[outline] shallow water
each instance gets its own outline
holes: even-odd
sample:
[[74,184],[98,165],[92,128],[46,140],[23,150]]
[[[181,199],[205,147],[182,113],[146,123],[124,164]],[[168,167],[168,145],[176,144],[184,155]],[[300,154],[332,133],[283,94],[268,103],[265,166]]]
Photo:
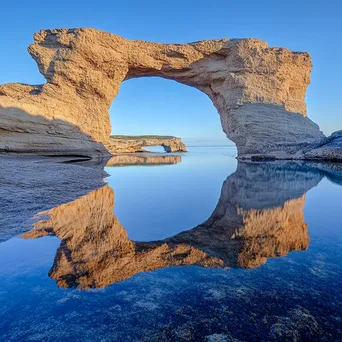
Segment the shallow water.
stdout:
[[113,158],[104,169],[109,175],[103,180],[103,164],[99,162],[65,164],[36,160],[1,159],[0,280],[0,321],[1,341],[221,341],[338,341],[342,339],[342,249],[342,165],[302,162],[238,163],[234,157],[236,151],[230,147],[189,147],[190,152],[182,155],[150,154]]

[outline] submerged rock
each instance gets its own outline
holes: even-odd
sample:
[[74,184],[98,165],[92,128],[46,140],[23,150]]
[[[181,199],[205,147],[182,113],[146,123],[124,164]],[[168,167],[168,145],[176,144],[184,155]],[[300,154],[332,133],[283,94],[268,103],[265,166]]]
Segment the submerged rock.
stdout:
[[315,318],[309,311],[301,307],[296,308],[291,310],[285,315],[287,316],[276,317],[276,323],[273,324],[270,329],[270,341],[282,341],[286,342],[301,341],[319,341],[322,334],[322,330]]

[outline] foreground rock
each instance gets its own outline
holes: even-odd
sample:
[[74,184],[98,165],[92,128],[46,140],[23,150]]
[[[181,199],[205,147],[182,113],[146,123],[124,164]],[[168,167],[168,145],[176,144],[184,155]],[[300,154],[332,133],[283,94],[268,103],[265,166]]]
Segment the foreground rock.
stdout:
[[304,152],[320,145],[324,136],[317,125],[306,117],[305,92],[310,81],[311,59],[308,53],[293,52],[282,48],[270,48],[266,42],[256,39],[227,39],[203,41],[187,44],[164,44],[127,40],[119,36],[92,29],[57,29],[40,31],[34,35],[34,42],[28,49],[47,82],[37,86],[18,84],[8,84],[0,86],[0,151],[33,153],[95,155],[108,153],[105,148],[109,142],[110,126],[108,110],[123,81],[142,76],[158,76],[176,81],[198,89],[209,96],[220,115],[222,127],[228,138],[236,143],[239,157],[250,158],[254,155],[265,155],[277,158],[304,158]]
[[171,165],[181,162],[181,156],[167,155],[121,155],[108,158],[94,158],[86,160],[72,157],[55,157],[51,158],[32,156],[24,156],[0,155],[0,243],[23,233],[31,228],[37,213],[56,207],[60,204],[73,201],[104,185],[104,178],[109,175],[104,171],[104,166],[119,166],[142,165],[147,166],[162,165]]
[[328,161],[338,161],[342,162],[342,130],[341,130],[334,133],[323,141],[320,145],[312,149],[305,153],[305,159],[323,160]]
[[166,152],[187,152],[186,147],[180,138],[174,137],[170,137],[166,138],[155,136],[157,137],[148,137],[140,136],[142,137],[132,138],[128,137],[124,139],[122,138],[116,138],[111,136],[109,141],[106,145],[107,149],[112,153],[125,153],[144,152],[144,146],[162,146]]
[[8,239],[20,234],[29,229],[34,220],[34,216],[40,211],[50,209],[66,202],[72,201],[84,195],[97,188],[101,188],[104,184],[104,178],[106,175],[103,168],[107,161],[105,160],[99,160],[96,166],[94,158],[91,162],[91,167],[85,167],[74,164],[64,164],[63,158],[49,158],[25,156],[18,157],[7,155],[0,155],[0,243]]

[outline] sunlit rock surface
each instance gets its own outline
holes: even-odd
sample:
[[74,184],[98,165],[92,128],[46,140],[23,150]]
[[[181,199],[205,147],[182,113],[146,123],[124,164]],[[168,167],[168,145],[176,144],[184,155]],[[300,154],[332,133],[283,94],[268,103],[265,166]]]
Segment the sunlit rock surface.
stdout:
[[223,185],[221,194],[216,209],[207,221],[192,229],[160,241],[136,242],[129,239],[126,231],[113,212],[114,204],[114,191],[107,185],[74,201],[41,213],[49,218],[36,223],[31,231],[23,235],[24,238],[35,238],[47,235],[55,235],[61,239],[61,243],[49,274],[61,287],[98,288],[129,278],[137,273],[149,271],[169,266],[197,265],[207,267],[236,267],[252,268],[264,264],[269,257],[283,256],[292,251],[308,249],[309,241],[308,232],[304,217],[305,192],[319,183],[324,174],[319,171],[293,163],[279,164],[240,164],[236,172],[227,178]]
[[254,155],[266,155],[278,158],[304,158],[303,150],[318,146],[324,137],[318,126],[306,117],[305,92],[310,81],[311,59],[308,53],[294,52],[287,49],[269,47],[266,42],[256,39],[230,39],[210,40],[184,44],[164,44],[128,40],[116,35],[92,29],[64,29],[42,30],[34,35],[34,43],[28,47],[47,83],[41,85],[7,84],[0,86],[0,151],[10,152],[91,155],[106,154],[111,128],[109,120],[108,109],[119,91],[121,83],[132,78],[147,76],[158,76],[176,81],[198,89],[209,96],[220,115],[222,127],[228,138],[235,142],[239,157],[249,158]]

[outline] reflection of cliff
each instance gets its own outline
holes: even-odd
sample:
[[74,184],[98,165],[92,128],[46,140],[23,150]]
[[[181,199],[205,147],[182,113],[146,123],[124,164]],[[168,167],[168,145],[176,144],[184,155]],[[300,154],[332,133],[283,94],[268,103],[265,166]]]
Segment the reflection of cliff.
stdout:
[[260,210],[261,209],[240,210],[239,212],[243,219],[243,232],[237,233],[236,237],[244,240],[243,246],[240,251],[238,257],[238,265],[249,268],[258,266],[266,262],[267,258],[287,255],[291,251],[307,249],[309,242],[309,237],[307,229],[307,225],[304,220],[304,214],[305,194],[300,198],[287,201],[283,206],[270,209]]
[[204,223],[189,231],[184,232],[165,240],[169,243],[188,243],[223,261],[225,267],[256,267],[266,262],[266,258],[286,255],[289,251],[307,249],[309,242],[309,238],[303,212],[305,200],[305,192],[320,182],[322,174],[314,169],[287,162],[288,163],[239,163],[236,172],[228,177],[223,185],[219,201],[211,217]]
[[306,191],[317,184],[322,177],[320,173],[290,164],[239,164],[237,171],[227,178],[223,186],[219,202],[212,215],[206,222],[194,228],[162,241],[146,242],[134,242],[129,239],[125,230],[113,213],[114,197],[112,189],[107,185],[77,200],[42,213],[51,217],[47,220],[36,223],[34,229],[24,235],[25,239],[49,235],[57,235],[62,241],[55,258],[54,264],[50,271],[50,276],[56,280],[60,287],[79,287],[84,289],[92,287],[104,287],[112,283],[126,279],[139,272],[148,271],[168,266],[197,265],[208,267],[256,267],[266,262],[266,258],[286,255],[289,251],[307,249],[309,242],[309,238],[303,212]]
[[97,287],[102,287],[116,281],[113,266],[124,269],[127,261],[134,252],[134,245],[128,238],[127,233],[113,214],[114,191],[107,185],[99,189],[92,191],[87,195],[69,203],[60,206],[54,209],[41,213],[43,215],[50,215],[50,219],[37,222],[31,231],[23,235],[24,238],[34,238],[46,235],[56,235],[62,240],[61,244],[56,254],[54,264],[50,272],[50,276],[57,280],[59,286],[63,287],[78,286],[82,288]]
[[164,165],[172,164],[176,164],[182,161],[181,156],[177,155],[160,156],[142,155],[130,155],[127,154],[123,155],[118,155],[111,157],[108,161],[106,166],[119,166],[142,165],[159,165],[166,164]]

